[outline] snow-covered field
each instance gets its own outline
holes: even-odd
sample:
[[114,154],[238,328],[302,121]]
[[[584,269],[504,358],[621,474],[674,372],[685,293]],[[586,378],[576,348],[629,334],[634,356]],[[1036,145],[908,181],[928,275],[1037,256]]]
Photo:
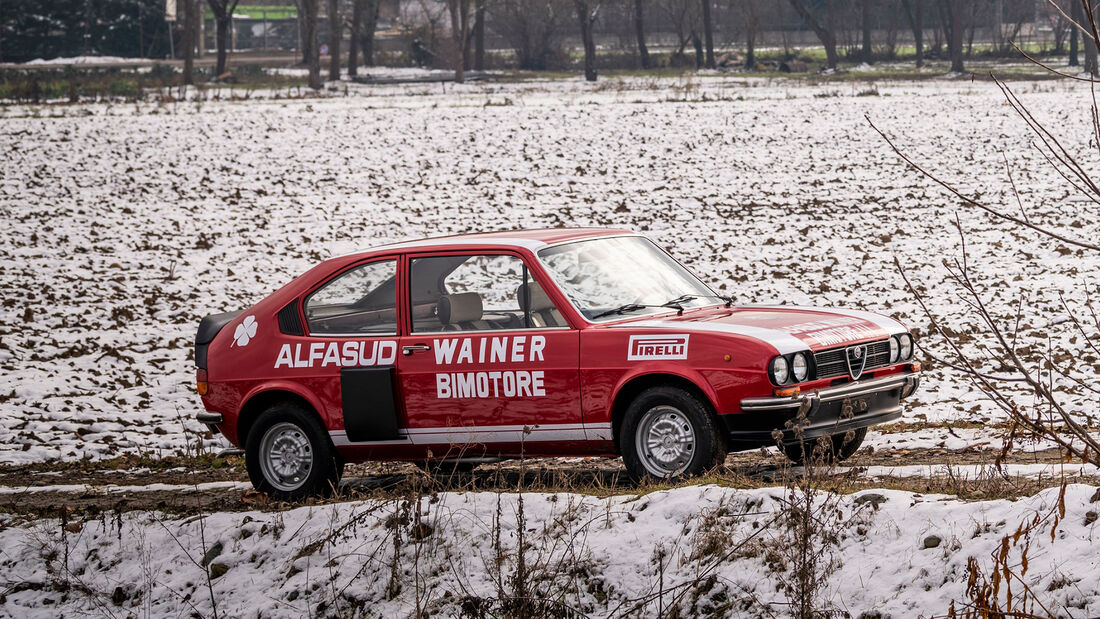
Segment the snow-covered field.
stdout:
[[[900,164],[863,118],[868,115],[918,159],[989,201],[1013,208],[1001,153],[1008,157],[1032,219],[1089,239],[1100,237],[1100,206],[1068,197],[1065,183],[1043,165],[1023,126],[990,83],[947,80],[914,84],[813,84],[724,78],[604,80],[592,86],[576,81],[358,88],[348,97],[309,100],[1,108],[0,132],[0,296],[0,464],[103,457],[132,452],[168,455],[194,449],[203,428],[189,419],[201,405],[192,390],[191,339],[201,315],[246,307],[324,258],[389,241],[466,231],[560,225],[615,225],[646,231],[703,276],[743,303],[793,303],[861,307],[902,317],[924,332],[928,327],[892,263],[897,258],[954,329],[971,328],[940,261],[959,255],[954,216],[967,228],[971,264],[980,278],[1000,282],[987,292],[1007,317],[1018,294],[1026,292],[1025,333],[1040,337],[1061,314],[1059,292],[1074,302],[1097,271],[1095,258],[1026,233],[956,203]],[[909,420],[988,422],[998,414],[967,384],[941,368],[931,371],[906,412]],[[1017,81],[1012,87],[1076,149],[1087,147],[1088,90],[1077,83]],[[934,445],[953,438],[939,428],[904,439]],[[1100,360],[1081,363],[1082,376],[1095,378]],[[1096,399],[1082,397],[1072,407],[1091,411]],[[1069,327],[1052,327],[1056,344]]]
[[[0,596],[0,613],[29,618],[75,615],[286,617],[318,616],[375,617],[454,616],[479,608],[508,617],[488,600],[526,595],[557,602],[548,610],[583,612],[549,616],[787,616],[788,599],[781,585],[793,577],[786,553],[792,542],[783,523],[788,497],[782,489],[733,490],[710,486],[695,486],[637,496],[604,498],[565,494],[525,494],[517,494],[447,493],[406,501],[344,503],[279,512],[224,513],[180,519],[139,512],[84,521],[44,521],[12,527],[0,516],[0,569],[14,585]],[[1061,514],[1056,487],[1024,500],[965,503],[949,497],[879,490],[846,496],[834,508],[836,543],[826,554],[840,563],[824,586],[821,607],[857,617],[944,616],[952,599],[962,611],[970,556],[978,560],[986,577],[1004,538],[1037,515],[1046,518],[1041,527],[1008,546],[1008,562],[1018,574],[1022,554],[1028,555],[1021,581],[1011,582],[1018,593],[1025,585],[1042,596],[1033,616],[1089,617],[1100,613],[1100,557],[1095,553],[1097,494],[1092,486],[1069,485]],[[525,578],[516,582],[520,544],[524,547]]]

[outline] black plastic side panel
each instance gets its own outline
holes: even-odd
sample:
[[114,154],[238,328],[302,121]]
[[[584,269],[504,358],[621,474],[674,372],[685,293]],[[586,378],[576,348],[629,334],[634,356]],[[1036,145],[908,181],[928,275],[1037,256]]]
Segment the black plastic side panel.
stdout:
[[283,334],[299,336],[305,335],[298,311],[298,301],[294,300],[278,312],[277,318],[280,330]]
[[225,325],[241,314],[245,310],[239,310],[232,312],[205,316],[200,322],[195,338],[195,366],[204,370],[207,365],[207,350],[210,343]]
[[395,367],[358,367],[356,368],[342,368],[341,373],[341,392],[344,421],[348,440],[353,442],[364,441],[395,440],[402,438],[398,433],[398,418],[393,386]]

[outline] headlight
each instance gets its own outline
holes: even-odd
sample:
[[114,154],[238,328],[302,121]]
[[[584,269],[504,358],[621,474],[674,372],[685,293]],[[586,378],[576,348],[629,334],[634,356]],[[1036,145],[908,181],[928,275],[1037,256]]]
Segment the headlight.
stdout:
[[899,336],[900,344],[900,353],[899,358],[902,360],[908,360],[913,355],[913,340],[910,334],[903,334]]
[[792,360],[791,369],[795,382],[804,382],[808,376],[808,364],[806,355],[803,353],[798,353],[793,356]]
[[779,355],[778,357],[774,358],[771,364],[772,377],[777,385],[785,384],[789,380],[790,368],[787,359]]
[[896,336],[890,338],[889,343],[889,363],[896,363],[899,359],[899,351],[900,349],[899,338]]

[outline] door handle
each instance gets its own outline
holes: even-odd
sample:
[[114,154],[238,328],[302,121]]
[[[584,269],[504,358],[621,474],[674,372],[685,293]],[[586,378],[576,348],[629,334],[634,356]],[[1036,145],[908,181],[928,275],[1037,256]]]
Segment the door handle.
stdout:
[[410,356],[415,351],[419,350],[426,351],[431,349],[430,345],[424,344],[417,344],[413,345],[406,345],[402,347],[402,354],[405,356]]

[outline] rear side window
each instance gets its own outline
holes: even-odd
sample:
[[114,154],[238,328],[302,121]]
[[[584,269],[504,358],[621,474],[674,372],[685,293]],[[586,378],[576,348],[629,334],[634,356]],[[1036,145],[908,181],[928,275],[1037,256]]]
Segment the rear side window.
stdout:
[[395,334],[397,330],[396,307],[397,296],[395,260],[385,260],[360,266],[342,274],[312,294],[306,301],[305,312],[307,322],[311,335],[344,335]]
[[412,302],[413,332],[464,331],[568,327],[567,323],[546,294],[531,276],[522,260],[516,256],[504,254],[468,255],[412,258],[410,273],[410,298]]

